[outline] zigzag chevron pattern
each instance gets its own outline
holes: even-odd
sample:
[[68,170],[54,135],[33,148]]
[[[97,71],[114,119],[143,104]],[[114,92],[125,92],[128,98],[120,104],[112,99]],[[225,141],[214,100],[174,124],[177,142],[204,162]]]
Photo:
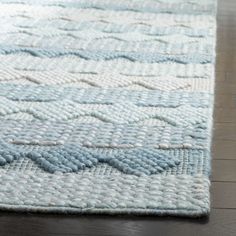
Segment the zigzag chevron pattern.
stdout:
[[39,150],[52,146],[60,146],[66,144],[70,144],[94,148],[120,148],[124,149],[128,148],[147,147],[164,148],[162,149],[175,148],[190,148],[203,149],[207,147],[207,138],[208,140],[207,132],[208,130],[200,124],[193,125],[188,127],[181,126],[159,125],[153,125],[145,126],[142,124],[131,124],[91,123],[70,122],[46,121],[32,121],[30,122],[22,120],[12,121],[6,120],[2,120],[0,126],[1,130],[0,139],[10,144],[19,145],[26,149],[28,144],[30,148],[35,147]]
[[[66,49],[89,50],[108,50],[106,51],[114,50],[117,52],[127,51],[128,52],[145,52],[154,53],[152,52],[161,53],[172,54],[176,53],[181,54],[186,54],[187,52],[196,53],[209,54],[213,52],[212,45],[208,44],[208,42],[203,40],[187,38],[185,43],[178,43],[178,41],[182,41],[181,37],[175,36],[177,35],[167,38],[162,38],[154,40],[150,39],[140,39],[138,33],[137,36],[139,38],[133,38],[133,41],[129,42],[127,38],[129,39],[129,34],[127,37],[120,38],[116,35],[102,38],[96,38],[91,40],[90,37],[83,34],[83,37],[77,38],[72,37],[68,32],[67,36],[53,36],[41,39],[35,35],[28,35],[24,33],[17,34],[13,34],[19,39],[13,39],[12,34],[6,35],[6,37],[1,37],[0,44],[7,45],[12,42],[18,46],[26,46],[31,45],[31,51],[35,48],[42,47],[58,49],[64,46]],[[8,48],[9,51],[9,47],[2,46]]]
[[209,64],[194,64],[164,63],[147,63],[131,62],[127,60],[98,61],[87,60],[81,59],[75,56],[68,57],[52,58],[45,58],[35,57],[31,55],[25,55],[20,54],[12,55],[0,55],[0,70],[8,71],[11,73],[12,70],[21,71],[36,71],[45,72],[52,71],[54,72],[63,70],[72,73],[88,73],[92,74],[97,73],[97,74],[104,73],[115,73],[124,75],[135,76],[175,76],[187,78],[194,78],[205,77],[210,78],[215,69]]
[[14,81],[16,80],[28,83],[37,84],[59,85],[62,84],[75,84],[80,82],[83,83],[83,82],[92,87],[109,88],[127,87],[136,84],[141,86],[145,89],[154,89],[164,91],[175,91],[175,90],[192,88],[195,81],[187,81],[184,79],[179,79],[175,82],[175,78],[171,77],[146,77],[124,76],[117,74],[80,74],[66,73],[62,71],[58,76],[57,73],[49,72],[21,72],[12,70],[14,71],[8,72],[4,71],[0,71],[0,82]]
[[71,87],[47,86],[40,86],[18,85],[4,84],[0,86],[0,97],[4,97],[10,100],[16,101],[35,102],[48,102],[60,100],[71,100],[71,101],[83,104],[113,104],[123,102],[130,102],[142,107],[171,107],[169,108],[177,107],[183,105],[190,105],[194,107],[200,107],[205,108],[209,107],[211,100],[212,99],[210,95],[202,92],[194,92],[192,93],[176,91],[177,92],[165,92],[156,90],[146,91],[142,91],[134,90],[132,91],[120,89],[105,89],[93,88],[83,89]]
[[43,0],[39,1],[41,2],[32,0],[28,1],[24,0],[1,0],[1,2],[9,4],[14,3],[19,3],[36,4],[47,6],[57,6],[71,8],[69,7],[76,8],[80,8],[84,9],[91,8],[105,10],[128,11],[140,12],[157,13],[166,13],[170,11],[173,13],[181,14],[185,13],[186,14],[190,13],[191,14],[211,14],[214,8],[214,4],[213,0],[207,5],[202,5],[196,2],[198,1],[192,2],[184,2],[180,0],[178,1],[173,1],[172,4],[166,3],[162,1],[157,1],[155,0],[147,2],[142,0],[138,2],[126,0],[126,1],[122,0],[122,2],[118,5],[109,0],[104,0],[102,1],[98,0],[88,1],[84,0],[77,2],[67,1],[69,2],[57,1],[52,1],[54,0],[48,1]]
[[31,22],[37,20],[46,20],[51,21],[60,20],[69,22],[76,21],[74,22],[89,21],[97,21],[108,22],[118,24],[142,24],[146,25],[162,27],[175,26],[182,26],[196,28],[202,28],[206,26],[212,27],[212,18],[208,16],[203,15],[192,17],[186,17],[186,15],[154,14],[149,14],[137,12],[129,12],[125,11],[121,12],[111,11],[99,11],[92,9],[70,9],[70,10],[62,8],[56,8],[36,6],[20,6],[17,4],[12,4],[10,5],[2,5],[1,8],[4,12],[0,12],[0,20],[8,20],[13,17],[15,18],[11,19],[17,22],[24,20],[31,19]]
[[[199,172],[205,174],[210,174],[210,162],[205,158],[208,154],[208,151],[197,149],[199,150],[185,149],[158,149],[157,153],[163,156],[172,157],[178,159],[176,165],[170,168],[166,168],[160,173],[165,176],[168,175],[173,175],[185,173],[186,174],[199,174]],[[86,168],[80,172],[84,174],[96,174],[100,175],[105,174],[109,175],[114,174],[118,174],[122,173],[118,169],[107,163],[103,161],[108,159],[112,156],[116,155],[119,151],[119,149],[106,149],[105,152],[103,148],[98,150],[100,154],[99,156],[104,156],[107,158],[100,159],[99,163],[90,168]],[[17,159],[12,162],[8,162],[2,167],[8,171],[17,169],[18,171],[23,172],[30,168],[32,172],[39,174],[45,171],[38,163],[37,165],[33,159],[32,161],[29,154],[27,157]],[[185,168],[186,164],[190,167],[187,169]],[[204,168],[201,167],[204,166]]]
[[124,88],[132,90],[136,89],[147,90],[174,91],[182,90],[189,91],[205,91],[206,89],[213,92],[213,83],[209,80],[203,77],[197,78],[190,78],[188,79],[171,76],[149,76],[145,77],[141,76],[127,76],[119,74],[111,74],[107,73],[99,74],[70,73],[69,73],[62,70],[58,71],[43,72],[29,71],[20,71],[12,69],[8,71],[0,70],[0,83],[6,83],[10,82],[14,84],[28,84],[35,85],[39,84],[44,85],[60,85],[69,86],[71,85],[83,88],[95,87],[108,89],[109,88]]
[[168,168],[174,167],[179,164],[178,157],[173,156],[173,157],[168,156],[162,153],[157,149],[146,149],[140,148],[133,150],[123,150],[112,153],[109,155],[99,154],[90,150],[90,149],[84,147],[72,146],[66,146],[62,148],[56,148],[46,151],[41,152],[35,151],[29,153],[25,152],[21,153],[18,149],[7,148],[7,145],[3,143],[0,147],[5,149],[4,151],[0,151],[0,164],[5,164],[13,161],[23,157],[27,157],[33,160],[41,167],[47,171],[52,172],[52,173],[57,171],[66,172],[73,172],[85,169],[85,168],[89,167],[91,168],[99,163],[106,163],[124,172],[124,173],[138,175],[146,174],[148,175],[162,172]]
[[36,24],[29,27],[27,24],[21,23],[11,26],[2,32],[13,32],[21,30],[27,32],[27,29],[33,27],[32,33],[46,34],[43,32],[47,31],[46,35],[53,35],[64,32],[68,33],[69,32],[72,36],[77,30],[77,34],[82,32],[90,28],[97,31],[105,33],[126,33],[130,32],[135,33],[141,33],[145,35],[156,36],[163,36],[181,34],[192,37],[206,37],[213,36],[214,29],[194,29],[181,26],[179,27],[152,27],[144,25],[128,25],[127,27],[110,23],[102,22],[85,22],[80,24],[76,23],[68,26],[64,24],[58,26],[53,33],[47,33],[53,29],[53,25],[44,25],[46,22],[42,22],[40,26]]
[[133,62],[152,63],[174,62],[183,64],[187,64],[188,62],[193,63],[199,63],[204,64],[212,62],[212,56],[204,54],[171,55],[165,55],[153,53],[135,52],[114,52],[101,50],[99,51],[93,51],[89,50],[87,51],[83,50],[69,51],[71,50],[49,49],[44,48],[44,49],[28,47],[16,47],[18,46],[13,47],[5,45],[0,45],[0,54],[4,54],[6,55],[10,54],[27,53],[34,56],[39,57],[45,57],[50,58],[68,56],[74,56],[79,57],[86,60],[100,61],[101,60],[106,61],[118,59],[123,59],[128,60]]
[[[32,114],[35,119],[44,120],[74,120],[74,119],[86,116],[90,117],[94,117],[104,122],[117,123],[136,123],[153,118],[161,120],[171,125],[182,126],[193,125],[202,122],[203,125],[207,123],[208,113],[208,109],[198,109],[185,105],[174,109],[162,108],[152,108],[140,107],[128,102],[123,102],[112,105],[98,105],[94,104],[90,105],[84,104],[79,104],[69,100],[52,102],[38,103],[36,102],[35,104],[22,102],[12,102],[0,97],[0,117],[3,118],[8,116],[8,115],[20,113],[27,113]],[[9,107],[5,107],[7,103]]]
[[0,0],[0,176],[4,184],[0,186],[0,209],[42,210],[46,211],[88,213],[112,213],[167,214],[195,216],[209,213],[209,193],[210,151],[214,87],[215,39],[216,32],[215,15],[216,4],[214,0],[116,0]]
[[[195,17],[187,17],[183,15],[170,16],[169,14],[147,14],[136,12],[128,12],[126,11],[122,12],[106,11],[104,15],[104,11],[98,11],[95,9],[72,9],[69,11],[62,8],[54,9],[50,7],[46,8],[34,7],[34,13],[31,9],[25,8],[25,9],[16,4],[7,5],[0,5],[4,13],[0,13],[0,21],[14,27],[18,25],[25,25],[37,27],[42,27],[43,23],[47,26],[51,26],[57,28],[68,26],[69,30],[72,26],[76,27],[76,22],[80,28],[83,24],[94,23],[103,23],[108,26],[109,24],[119,26],[128,26],[137,25],[145,27],[152,28],[176,27],[180,27],[192,29],[205,30],[213,29],[216,26],[212,25],[213,19],[209,15],[204,16],[198,15]],[[13,24],[11,25],[7,23],[11,20]]]
[[[70,32],[64,32],[60,30],[56,30],[52,32],[45,31],[42,29],[31,29],[11,28],[4,32],[0,32],[1,38],[3,40],[5,39],[6,42],[10,42],[7,39],[11,41],[13,35],[19,35],[19,38],[15,39],[17,43],[18,42],[27,43],[25,42],[28,38],[32,38],[31,44],[40,41],[44,42],[44,39],[49,41],[54,39],[56,43],[59,40],[64,40],[64,41],[68,40],[70,45],[75,40],[79,40],[87,42],[87,41],[91,42],[96,42],[100,40],[114,40],[132,43],[135,42],[146,42],[153,43],[157,42],[165,44],[173,44],[171,43],[177,44],[177,43],[186,45],[191,44],[207,44],[211,37],[207,37],[203,38],[199,36],[200,37],[193,37],[185,35],[176,34],[166,35],[146,35],[139,32],[128,33],[112,33],[93,30],[84,30],[77,32],[76,31]],[[40,35],[44,37],[42,39],[38,37]],[[114,46],[112,45],[106,45],[109,46]],[[74,47],[77,45],[73,45]]]

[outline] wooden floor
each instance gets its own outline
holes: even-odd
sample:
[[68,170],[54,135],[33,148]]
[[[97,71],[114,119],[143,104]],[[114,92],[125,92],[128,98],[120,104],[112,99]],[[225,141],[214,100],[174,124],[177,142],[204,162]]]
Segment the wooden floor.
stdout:
[[21,236],[54,236],[59,235],[74,236],[79,235],[88,236],[133,236],[131,235],[140,236],[158,235],[165,236],[173,235],[190,236],[236,236],[236,0],[218,0],[218,33],[216,73],[215,126],[214,127],[213,150],[213,167],[211,192],[212,202],[212,210],[209,218],[197,219],[184,219],[164,217],[134,217],[130,216],[122,217],[94,216],[45,215],[30,214],[0,213],[0,236],[10,236],[14,235]]

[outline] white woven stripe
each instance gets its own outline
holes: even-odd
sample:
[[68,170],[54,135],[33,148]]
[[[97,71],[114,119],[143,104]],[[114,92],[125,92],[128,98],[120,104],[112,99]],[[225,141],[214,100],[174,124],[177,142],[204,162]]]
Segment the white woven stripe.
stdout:
[[213,78],[204,77],[202,78],[193,78],[183,79],[171,76],[150,77],[134,76],[127,76],[116,74],[80,74],[68,73],[64,71],[50,72],[17,71],[13,69],[8,71],[0,70],[0,83],[14,83],[31,84],[58,85],[71,86],[71,85],[80,87],[84,88],[91,87],[110,88],[114,88],[123,87],[127,89],[158,89],[164,91],[174,91],[178,90],[193,91],[206,91],[213,92],[214,86],[214,82]]
[[0,70],[10,73],[14,73],[14,71],[41,71],[45,72],[52,71],[59,74],[62,70],[67,71],[74,73],[116,73],[125,75],[140,76],[173,76],[190,78],[194,77],[198,78],[205,77],[210,77],[211,79],[214,72],[214,65],[210,64],[186,64],[188,65],[173,63],[154,63],[150,64],[146,63],[131,62],[126,60],[98,61],[86,60],[80,59],[75,56],[55,58],[43,58],[35,57],[23,54],[19,55],[0,55]]
[[112,22],[122,24],[129,24],[135,22],[143,22],[159,26],[167,26],[179,24],[182,25],[186,23],[187,25],[192,27],[199,28],[214,27],[213,23],[215,19],[212,15],[184,15],[164,14],[160,14],[140,12],[132,12],[126,11],[122,12],[109,10],[103,11],[98,11],[94,9],[86,9],[64,8],[58,7],[36,6],[13,4],[10,5],[6,4],[1,4],[1,9],[0,16],[9,17],[30,17],[34,19],[61,19],[67,21],[79,21],[83,20],[94,21],[94,20],[103,19],[108,22]]

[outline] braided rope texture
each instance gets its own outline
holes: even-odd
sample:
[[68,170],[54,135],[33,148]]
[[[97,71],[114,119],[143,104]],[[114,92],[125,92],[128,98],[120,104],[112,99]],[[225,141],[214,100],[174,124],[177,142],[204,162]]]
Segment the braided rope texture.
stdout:
[[66,213],[146,214],[187,216],[192,217],[208,214],[210,209],[209,188],[211,135],[213,119],[215,43],[216,33],[216,0],[210,0],[21,0],[0,0],[0,180],[0,209],[18,211],[32,211]]

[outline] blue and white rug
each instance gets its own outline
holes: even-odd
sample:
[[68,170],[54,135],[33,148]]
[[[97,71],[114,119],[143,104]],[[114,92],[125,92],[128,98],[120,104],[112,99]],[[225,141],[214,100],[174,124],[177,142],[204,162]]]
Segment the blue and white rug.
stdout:
[[0,209],[20,211],[31,211],[73,213],[118,213],[197,216],[208,214],[210,202],[209,198],[210,150],[213,102],[216,24],[215,20],[216,0],[39,0],[0,0],[0,167]]

